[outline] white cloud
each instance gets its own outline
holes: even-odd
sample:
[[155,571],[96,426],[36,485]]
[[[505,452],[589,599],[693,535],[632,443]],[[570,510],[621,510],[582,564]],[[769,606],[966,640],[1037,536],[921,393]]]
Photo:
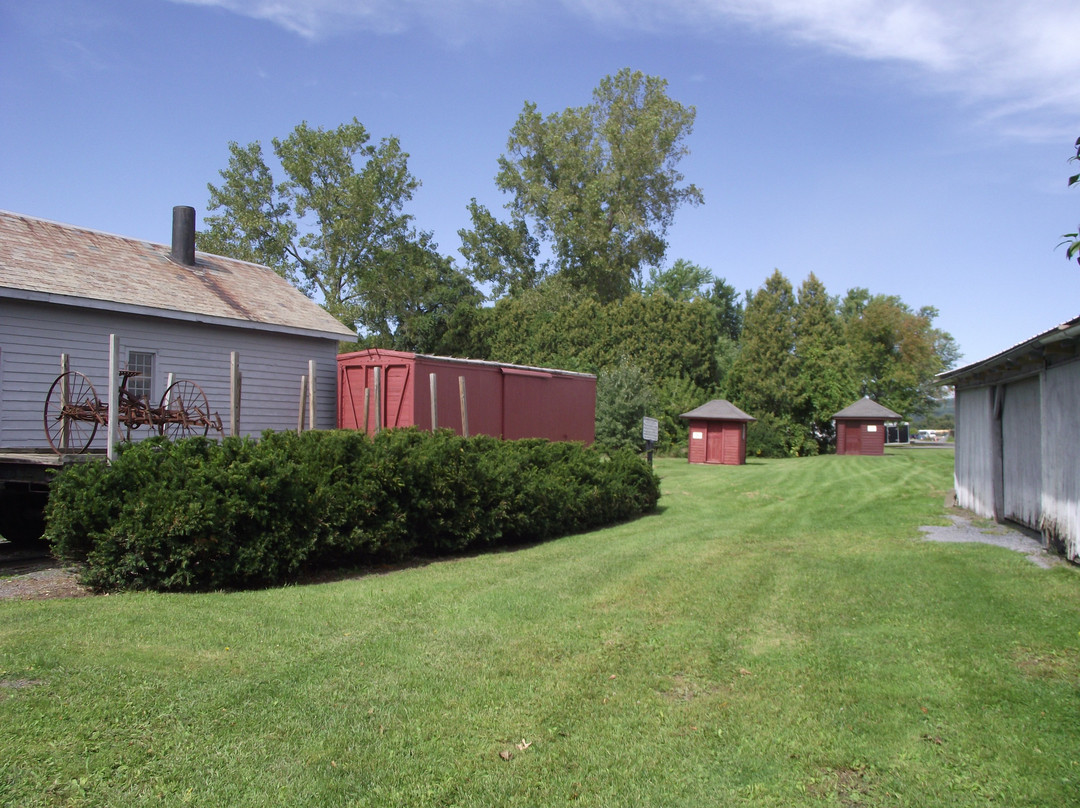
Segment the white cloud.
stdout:
[[976,99],[997,102],[999,113],[1011,108],[1042,109],[1075,115],[1080,105],[1080,5],[1073,0],[836,0],[807,3],[800,0],[717,0],[691,3],[696,10],[706,5],[716,19],[732,15],[749,23],[777,31],[798,40],[863,59],[903,62],[917,68],[925,81]]
[[405,27],[394,11],[395,3],[382,0],[172,0],[176,2],[204,6],[214,6],[245,16],[270,22],[305,38],[315,39],[346,30],[370,30],[380,33],[396,33]]
[[[1073,0],[561,0],[564,10],[606,29],[680,32],[689,36],[707,36],[711,26],[742,24],[765,33],[857,59],[907,64],[914,79],[929,89],[959,93],[963,99],[983,103],[988,112],[1004,120],[1018,114],[1039,112],[1073,128],[1080,105],[1080,4]],[[543,12],[549,0],[173,0],[177,2],[217,6],[245,16],[266,20],[304,37],[313,39],[361,29],[389,35],[419,26],[458,42],[467,36],[480,37],[492,30],[488,23],[496,16],[504,22],[518,14],[521,25],[531,25]]]

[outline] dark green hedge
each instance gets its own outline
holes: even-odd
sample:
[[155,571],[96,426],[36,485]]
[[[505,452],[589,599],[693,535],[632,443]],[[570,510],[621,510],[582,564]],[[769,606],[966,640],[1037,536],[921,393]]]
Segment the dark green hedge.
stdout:
[[67,467],[53,482],[46,512],[47,536],[58,559],[84,563],[84,583],[102,590],[141,589],[192,591],[259,587],[287,582],[316,569],[375,561],[439,555],[496,545],[541,540],[617,522],[653,509],[659,497],[659,479],[631,452],[602,453],[580,445],[539,440],[503,441],[487,437],[462,438],[448,431],[431,432],[388,430],[373,438],[351,431],[266,432],[260,440],[228,438],[219,443],[197,438],[174,442],[156,438],[123,447],[114,464],[90,463]]

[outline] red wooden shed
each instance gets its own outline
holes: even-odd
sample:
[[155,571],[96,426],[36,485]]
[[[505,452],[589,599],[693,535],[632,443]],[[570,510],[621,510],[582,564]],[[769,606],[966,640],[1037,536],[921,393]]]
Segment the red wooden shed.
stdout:
[[[562,370],[427,355],[380,349],[371,349],[338,355],[338,428],[365,429],[371,435],[379,428],[415,426],[431,430],[434,400],[435,427],[452,429],[459,434],[485,434],[508,439],[537,437],[558,441],[577,441],[592,444],[595,434],[596,376]],[[365,389],[368,393],[367,413],[364,417]],[[467,419],[467,429],[463,429],[463,409]]]
[[886,421],[894,421],[900,419],[900,415],[867,397],[859,400],[833,415],[833,419],[836,423],[837,439],[837,454],[854,455],[883,455],[886,436],[885,425]]
[[748,423],[756,420],[726,400],[718,399],[709,402],[679,417],[689,420],[689,440],[688,459],[690,463],[740,465],[745,463],[746,451],[746,428]]

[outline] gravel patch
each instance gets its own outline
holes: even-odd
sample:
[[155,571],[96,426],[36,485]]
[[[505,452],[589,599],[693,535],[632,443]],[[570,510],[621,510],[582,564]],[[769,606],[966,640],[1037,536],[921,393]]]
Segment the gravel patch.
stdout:
[[995,545],[1024,554],[1031,562],[1041,567],[1048,568],[1065,562],[1057,555],[1046,550],[1038,539],[1020,530],[1001,524],[994,524],[989,527],[980,527],[975,525],[970,517],[951,513],[948,517],[953,524],[949,526],[924,526],[920,527],[926,541],[957,543],[979,543]]
[[88,596],[93,592],[78,583],[78,569],[61,565],[54,561],[23,565],[19,568],[0,569],[0,600],[32,600]]

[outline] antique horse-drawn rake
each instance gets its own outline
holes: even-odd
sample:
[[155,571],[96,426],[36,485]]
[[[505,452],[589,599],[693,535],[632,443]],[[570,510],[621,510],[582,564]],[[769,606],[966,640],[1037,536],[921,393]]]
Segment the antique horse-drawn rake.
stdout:
[[[127,390],[127,379],[140,375],[137,370],[120,370],[117,422],[125,427],[125,438],[130,439],[132,430],[146,427],[172,439],[196,435],[206,435],[211,428],[222,434],[222,424],[218,413],[210,413],[207,399],[199,384],[186,380],[176,381],[165,390],[158,406],[152,406],[146,397],[138,396]],[[109,427],[110,419],[109,406],[99,399],[91,382],[83,373],[68,371],[58,376],[49,389],[44,410],[44,425],[49,444],[58,454],[83,453],[89,448],[99,426]]]

